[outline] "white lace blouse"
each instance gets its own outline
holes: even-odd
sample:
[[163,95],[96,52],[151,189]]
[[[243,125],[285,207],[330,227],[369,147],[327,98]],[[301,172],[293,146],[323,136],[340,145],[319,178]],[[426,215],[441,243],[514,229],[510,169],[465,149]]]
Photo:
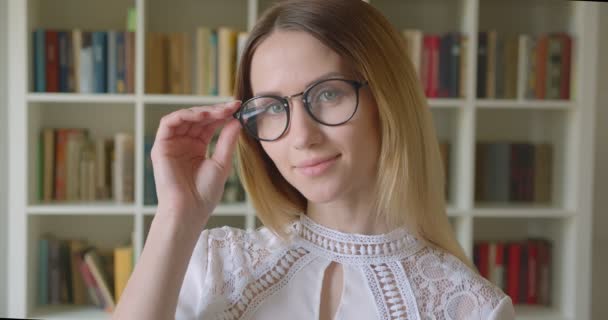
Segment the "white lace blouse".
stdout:
[[455,257],[414,238],[402,228],[380,235],[348,234],[324,227],[303,214],[291,225],[292,237],[288,243],[282,241],[264,226],[252,232],[227,226],[203,231],[194,249],[179,296],[175,319],[319,319],[320,296],[325,268],[333,261],[341,264],[343,271],[343,288],[335,320],[366,319],[515,319],[512,301],[501,290],[473,271]]

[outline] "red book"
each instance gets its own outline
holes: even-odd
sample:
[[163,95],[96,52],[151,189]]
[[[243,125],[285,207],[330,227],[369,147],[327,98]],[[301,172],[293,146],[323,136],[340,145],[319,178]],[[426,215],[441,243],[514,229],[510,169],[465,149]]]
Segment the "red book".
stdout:
[[57,31],[47,30],[45,34],[46,70],[46,92],[59,92],[59,53],[58,36]]
[[538,277],[539,277],[538,298],[539,303],[543,305],[549,305],[551,302],[551,260],[551,243],[547,241],[542,241],[539,246],[539,256],[538,260],[540,265]]
[[545,99],[546,95],[546,79],[547,67],[548,45],[548,35],[544,34],[539,36],[537,45],[536,68],[536,80],[535,91],[537,99]]
[[528,240],[528,263],[527,274],[528,278],[527,297],[526,302],[529,304],[538,304],[538,287],[539,281],[538,275],[539,271],[538,248],[539,247],[538,242],[533,240]]
[[439,62],[440,40],[440,36],[436,35],[425,35],[423,39],[423,50],[421,72],[423,85],[425,90],[425,95],[428,97],[439,97]]
[[421,81],[424,88],[425,94],[428,98],[429,94],[430,83],[431,71],[431,67],[432,53],[431,55],[432,47],[432,35],[424,35],[423,40],[423,50],[421,60]]
[[439,64],[440,44],[441,40],[439,35],[431,36],[431,49],[430,72],[429,85],[430,83],[429,92],[429,97],[439,97]]
[[505,293],[511,297],[513,304],[517,304],[521,302],[519,295],[520,272],[521,264],[520,266],[521,254],[521,244],[517,243],[513,243],[508,246],[508,257],[507,276],[506,291]]
[[481,242],[483,243],[479,243],[479,264],[478,268],[479,268],[480,275],[487,279],[490,279],[489,270],[489,243],[487,242]]
[[572,63],[571,59],[572,43],[572,39],[569,34],[562,33],[558,35],[562,41],[562,61],[561,72],[560,95],[560,99],[570,99],[570,91],[571,65]]
[[56,141],[55,148],[55,178],[54,199],[60,201],[66,200],[66,172],[67,150],[67,141],[69,134],[69,130],[61,128],[55,131],[56,136],[55,141]]

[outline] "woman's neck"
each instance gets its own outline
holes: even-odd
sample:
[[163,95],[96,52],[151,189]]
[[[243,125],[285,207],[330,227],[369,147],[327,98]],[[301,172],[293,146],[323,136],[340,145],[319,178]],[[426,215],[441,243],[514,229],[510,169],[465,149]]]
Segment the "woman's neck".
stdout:
[[371,235],[388,233],[391,229],[380,219],[376,219],[376,214],[372,210],[371,204],[362,202],[355,203],[351,202],[313,203],[309,201],[306,213],[308,217],[317,223],[331,229],[346,233],[353,233]]

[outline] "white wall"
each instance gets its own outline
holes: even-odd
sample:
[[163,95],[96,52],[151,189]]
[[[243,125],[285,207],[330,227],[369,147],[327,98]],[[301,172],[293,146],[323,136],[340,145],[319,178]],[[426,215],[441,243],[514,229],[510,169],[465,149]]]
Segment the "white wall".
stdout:
[[8,136],[6,119],[8,118],[7,109],[7,79],[4,78],[7,73],[7,58],[6,54],[7,48],[7,38],[8,18],[6,14],[8,10],[8,0],[0,0],[0,317],[7,315],[6,301],[8,292],[6,287],[7,279],[7,244],[8,240],[7,231],[7,221],[8,217],[7,210],[7,201],[6,197],[7,189],[6,181],[8,176],[7,171],[7,157],[8,143],[7,134]]
[[608,287],[608,276],[606,272],[608,265],[608,223],[608,58],[608,3],[601,3],[599,35],[600,42],[599,47],[598,82],[596,114],[595,160],[594,195],[593,241],[592,284],[592,319],[608,319],[608,305],[605,301],[606,295],[605,291]]

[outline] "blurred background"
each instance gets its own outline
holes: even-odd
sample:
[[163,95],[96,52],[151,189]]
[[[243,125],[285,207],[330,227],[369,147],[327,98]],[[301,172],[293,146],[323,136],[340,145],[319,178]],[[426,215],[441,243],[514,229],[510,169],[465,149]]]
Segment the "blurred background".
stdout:
[[[258,16],[275,1],[267,0],[0,0],[0,317],[31,317],[47,319],[108,319],[143,247],[157,204],[149,154],[160,117],[177,109],[229,100],[240,50]],[[369,0],[401,33],[426,94],[434,118],[447,174],[445,193],[448,205],[447,211],[459,241],[482,275],[502,288],[514,300],[518,319],[608,319],[608,310],[602,289],[608,286],[608,277],[602,272],[608,265],[608,154],[608,4],[590,1],[540,0]],[[261,225],[236,174],[226,182],[226,192],[207,227],[230,226],[253,230]]]

